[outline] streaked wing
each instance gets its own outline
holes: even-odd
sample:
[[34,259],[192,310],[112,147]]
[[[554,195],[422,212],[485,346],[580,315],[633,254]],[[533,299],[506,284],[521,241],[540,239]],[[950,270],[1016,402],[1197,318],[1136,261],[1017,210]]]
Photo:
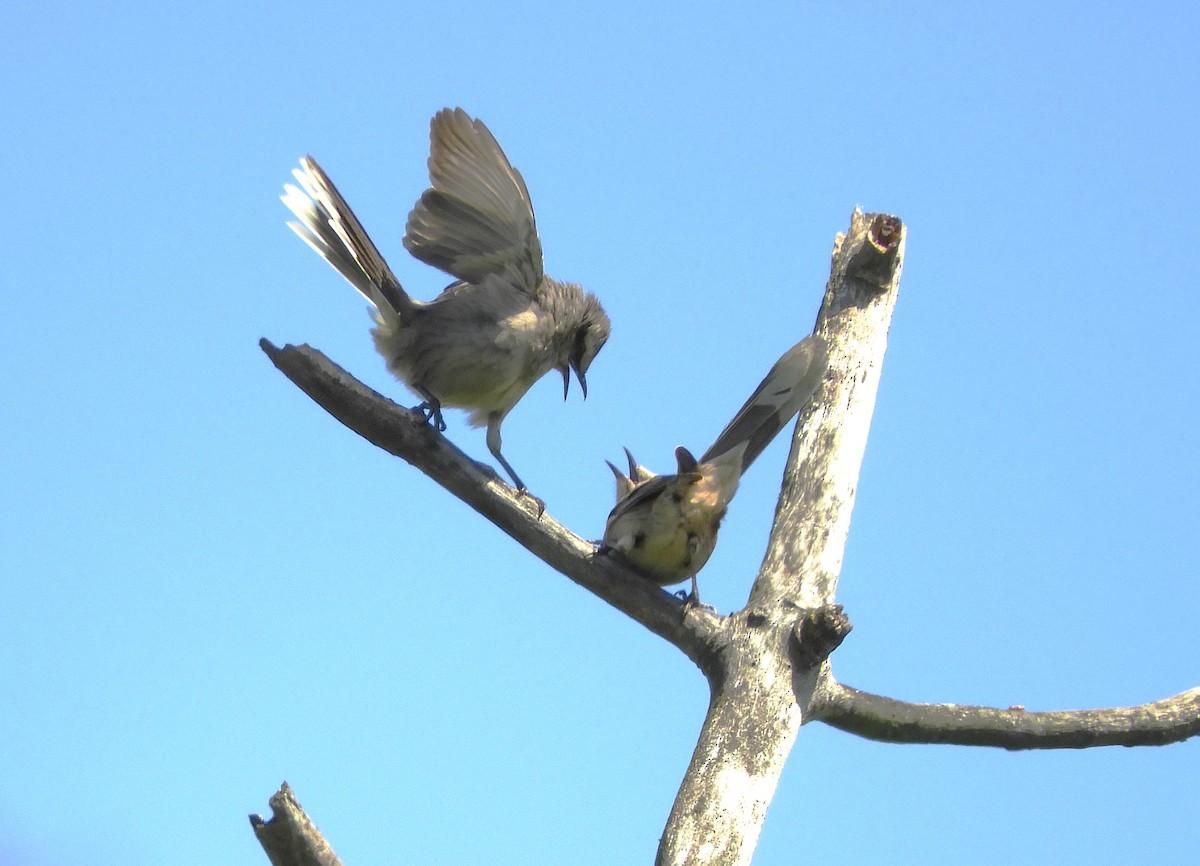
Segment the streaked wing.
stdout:
[[699,481],[702,476],[696,473],[681,475],[661,475],[655,476],[636,487],[624,498],[617,502],[607,518],[606,524],[611,525],[614,520],[643,505],[648,505],[664,493],[674,484],[690,484]]
[[461,108],[438,111],[431,123],[431,150],[428,162],[432,187],[425,191],[409,215],[404,244],[413,256],[466,282],[477,283],[489,275],[496,275],[518,290],[532,293],[543,274],[543,259],[530,198],[522,176],[508,161],[498,143],[481,120],[472,120]]
[[811,397],[823,379],[828,365],[828,351],[824,340],[815,335],[810,335],[787,351],[775,364],[748,400],[701,458],[700,463],[706,463],[744,442],[747,446],[742,458],[742,472],[746,470],[779,432]]

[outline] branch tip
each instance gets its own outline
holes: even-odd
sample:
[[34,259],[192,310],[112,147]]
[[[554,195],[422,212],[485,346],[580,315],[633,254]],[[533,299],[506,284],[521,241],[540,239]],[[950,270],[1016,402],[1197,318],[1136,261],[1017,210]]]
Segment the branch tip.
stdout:
[[870,225],[863,234],[863,242],[851,255],[846,267],[846,276],[862,281],[878,289],[885,290],[892,284],[899,261],[898,255],[903,231],[903,222],[897,217],[885,214],[874,214],[863,217],[870,220]]
[[269,800],[273,818],[265,821],[259,814],[251,814],[249,818],[256,837],[273,866],[341,866],[340,861],[312,822],[300,806],[288,784],[284,782],[278,791]]

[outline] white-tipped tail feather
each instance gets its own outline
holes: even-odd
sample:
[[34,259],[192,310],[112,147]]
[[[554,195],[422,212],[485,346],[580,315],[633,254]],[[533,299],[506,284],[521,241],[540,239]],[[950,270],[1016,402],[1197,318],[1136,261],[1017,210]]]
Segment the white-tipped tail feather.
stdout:
[[358,219],[332,182],[311,156],[300,159],[300,168],[292,170],[299,187],[285,183],[285,193],[280,199],[298,219],[286,224],[353,286],[376,310],[379,323],[393,330],[399,327],[399,317],[409,303],[398,281]]

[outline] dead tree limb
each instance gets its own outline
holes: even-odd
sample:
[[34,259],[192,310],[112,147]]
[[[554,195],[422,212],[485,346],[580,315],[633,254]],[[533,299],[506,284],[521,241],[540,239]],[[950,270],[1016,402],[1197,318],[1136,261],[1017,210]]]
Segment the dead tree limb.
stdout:
[[[854,212],[849,231],[835,242],[830,277],[815,329],[830,346],[830,372],[824,385],[799,418],[766,555],[744,609],[724,617],[698,608],[683,609],[678,601],[611,558],[594,556],[593,546],[517,495],[489,469],[471,460],[415,414],[372,391],[310,347],[261,345],[276,366],[329,413],[372,443],[412,463],[555,569],[681,649],[704,673],[710,685],[710,705],[693,757],[663,834],[657,864],[748,864],[788,753],[802,724],[815,719],[860,736],[891,742],[958,743],[1015,749],[1164,744],[1200,733],[1200,688],[1139,707],[1046,713],[948,705],[911,704],[855,690],[834,680],[828,656],[851,629],[835,596],[903,262],[904,226],[892,216]],[[270,803],[286,811],[294,801],[285,785]],[[276,866],[299,863],[329,866],[337,860],[279,860],[267,849]],[[254,825],[261,841],[280,816]]]
[[833,604],[901,272],[905,229],[895,217],[854,211],[849,232],[835,241],[829,280],[814,332],[824,337],[830,352],[830,374],[798,421],[767,552],[745,610],[729,618],[734,632],[730,648],[720,656],[720,667],[710,676],[711,704],[691,762],[661,840],[659,864],[749,864],[785,761],[827,665],[799,664],[795,635],[811,612]]
[[529,498],[520,497],[489,468],[477,463],[426,423],[418,413],[401,406],[364,385],[318,351],[306,345],[277,347],[264,339],[259,344],[278,369],[325,410],[369,442],[417,467],[552,567],[681,649],[704,670],[724,643],[721,619],[707,611],[692,609],[684,617],[680,600],[645,580],[611,557],[595,556],[595,546],[544,513],[539,517]]
[[253,814],[248,817],[255,834],[273,866],[341,866],[341,862],[297,801],[288,784],[284,782],[278,792],[270,798],[269,803],[272,810],[272,819],[264,820],[259,814]]
[[1191,689],[1172,697],[1137,706],[1104,709],[1030,712],[1018,706],[1005,709],[966,705],[909,703],[861,691],[839,683],[829,677],[812,709],[815,718],[837,728],[871,739],[895,743],[949,744],[998,747],[1010,750],[1049,749],[1078,749],[1099,746],[1132,746],[1163,745],[1184,740],[1200,733],[1200,688]]

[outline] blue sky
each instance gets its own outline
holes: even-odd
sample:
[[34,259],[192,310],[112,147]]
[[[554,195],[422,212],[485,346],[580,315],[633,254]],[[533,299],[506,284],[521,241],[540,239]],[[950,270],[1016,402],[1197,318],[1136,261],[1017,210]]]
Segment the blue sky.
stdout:
[[[655,4],[293,4],[22,4],[0,33],[0,164],[4,171],[0,402],[7,418],[0,488],[0,865],[265,864],[245,821],[286,778],[346,863],[649,863],[705,710],[704,680],[680,654],[545,567],[416,471],[357,439],[299,393],[260,354],[257,339],[313,344],[375,388],[409,401],[372,350],[363,302],[287,229],[278,194],[298,156],[312,152],[337,181],[414,296],[432,297],[447,278],[407,257],[399,243],[406,213],[424,186],[429,116],[454,104],[487,121],[530,186],[551,275],[581,282],[604,300],[614,333],[589,375],[590,399],[563,404],[554,376],[536,386],[505,423],[505,453],[558,520],[598,537],[613,496],[607,467],[625,445],[652,468],[669,468],[675,445],[704,449],[778,355],[812,327],[833,243],[855,205],[900,215],[909,227],[906,265],[840,589],[855,630],[834,658],[843,682],[898,698],[1048,709],[1137,704],[1200,685],[1197,412],[1200,310],[1192,213],[1200,195],[1198,13],[1181,2],[1138,13],[1122,4]],[[1196,815],[1200,746],[1037,754],[872,744],[815,724],[802,730],[763,830],[757,864],[836,858],[844,862],[1185,862],[1200,842]],[[721,611],[740,608],[761,557],[788,444],[778,441],[745,478],[701,585]],[[482,435],[451,412],[449,437],[484,460]]]

